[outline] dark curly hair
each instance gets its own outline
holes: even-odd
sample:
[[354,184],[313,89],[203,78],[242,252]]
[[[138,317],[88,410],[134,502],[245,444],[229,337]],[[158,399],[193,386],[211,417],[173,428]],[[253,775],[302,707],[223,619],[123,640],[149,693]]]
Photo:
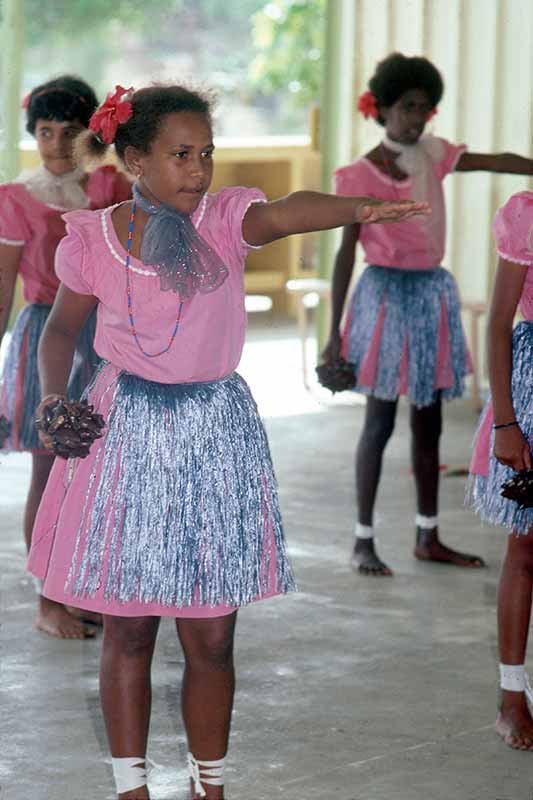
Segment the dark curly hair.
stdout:
[[26,110],[27,120],[26,129],[30,134],[34,135],[38,119],[60,121],[58,122],[78,120],[85,128],[99,103],[92,88],[82,79],[69,75],[62,75],[34,88],[29,95]]
[[[378,108],[382,106],[389,107],[398,101],[402,95],[411,90],[416,89],[424,90],[427,94],[432,107],[437,106],[441,99],[444,91],[444,84],[440,72],[429,60],[423,57],[407,57],[400,53],[393,53],[378,64],[375,72],[368,85],[376,100]],[[379,114],[377,120],[379,124],[384,125],[384,121]]]
[[[212,120],[211,116],[214,103],[214,95],[206,90],[201,90],[182,84],[173,85],[156,84],[137,90],[129,99],[132,105],[132,115],[129,120],[119,126],[113,143],[118,156],[124,162],[126,147],[131,146],[144,153],[149,153],[151,145],[158,133],[165,117],[169,114],[189,111],[206,115],[210,124]],[[78,161],[82,163],[101,159],[109,146],[103,143],[92,131],[82,133],[77,139],[75,154]]]

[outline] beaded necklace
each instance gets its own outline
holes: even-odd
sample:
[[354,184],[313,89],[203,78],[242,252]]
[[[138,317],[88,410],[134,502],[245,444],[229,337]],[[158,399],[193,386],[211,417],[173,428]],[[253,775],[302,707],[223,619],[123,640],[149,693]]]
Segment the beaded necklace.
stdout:
[[170,338],[168,345],[163,349],[155,353],[148,353],[141,345],[135,326],[134,318],[130,272],[131,250],[136,207],[135,200],[132,204],[130,217],[128,226],[127,253],[125,262],[126,270],[126,283],[128,312],[130,327],[130,331],[139,349],[144,356],[150,358],[155,358],[161,356],[170,350],[179,329],[183,305],[183,300],[179,304],[175,326]]

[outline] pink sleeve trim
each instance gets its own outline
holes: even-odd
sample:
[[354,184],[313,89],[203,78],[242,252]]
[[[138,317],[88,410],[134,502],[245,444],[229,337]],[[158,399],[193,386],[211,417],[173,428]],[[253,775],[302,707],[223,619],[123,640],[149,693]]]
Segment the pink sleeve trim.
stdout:
[[13,246],[24,246],[25,242],[24,240],[11,240],[6,238],[0,237],[0,244],[4,245]]
[[[247,212],[252,205],[257,204],[263,203],[263,204],[267,202],[267,200],[263,198],[255,198],[250,201],[244,210],[243,217],[243,221]],[[245,241],[244,237],[241,237],[241,242],[244,247],[248,249],[254,250],[258,250],[262,249],[263,245],[259,245],[255,246],[250,244]]]
[[533,254],[530,260],[519,259],[509,254],[498,248],[497,253],[500,257],[509,262],[518,264],[530,267],[533,266]]

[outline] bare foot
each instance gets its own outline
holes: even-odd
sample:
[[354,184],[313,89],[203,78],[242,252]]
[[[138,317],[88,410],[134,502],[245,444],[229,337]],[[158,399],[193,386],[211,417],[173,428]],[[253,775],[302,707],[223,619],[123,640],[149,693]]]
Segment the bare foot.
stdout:
[[80,621],[75,619],[69,614],[64,606],[41,595],[39,598],[39,609],[36,621],[36,628],[41,631],[53,637],[64,639],[81,639],[94,637],[95,634],[94,629],[85,625]]
[[502,691],[502,703],[496,720],[495,727],[497,733],[510,748],[521,750],[533,751],[533,719],[530,714],[524,693]]
[[70,606],[66,606],[68,613],[75,619],[80,620],[83,622],[98,626],[103,626],[103,618],[102,614]]
[[438,528],[428,529],[417,527],[416,534],[416,543],[414,551],[415,557],[420,560],[451,564],[458,567],[475,568],[484,567],[485,563],[481,557],[474,555],[459,552],[448,547],[439,540],[438,533]]
[[393,572],[378,556],[375,551],[374,539],[364,539],[356,538],[351,560],[352,568],[356,570],[361,574],[376,577],[392,576]]

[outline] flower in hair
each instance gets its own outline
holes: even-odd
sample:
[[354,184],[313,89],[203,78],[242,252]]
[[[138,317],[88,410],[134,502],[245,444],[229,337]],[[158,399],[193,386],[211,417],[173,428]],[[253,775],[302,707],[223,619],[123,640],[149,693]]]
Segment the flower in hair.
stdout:
[[25,110],[29,107],[31,98],[31,92],[28,92],[23,99],[21,105],[21,109]]
[[367,91],[359,96],[357,104],[357,110],[361,112],[366,120],[370,117],[377,119],[378,115],[378,109],[376,99],[371,91]]
[[133,87],[126,89],[121,86],[117,85],[113,94],[109,93],[104,103],[95,111],[90,120],[89,127],[101,140],[107,144],[111,144],[114,142],[118,126],[125,123],[131,118],[133,111],[131,101],[122,99],[126,96],[130,96],[134,90]]

